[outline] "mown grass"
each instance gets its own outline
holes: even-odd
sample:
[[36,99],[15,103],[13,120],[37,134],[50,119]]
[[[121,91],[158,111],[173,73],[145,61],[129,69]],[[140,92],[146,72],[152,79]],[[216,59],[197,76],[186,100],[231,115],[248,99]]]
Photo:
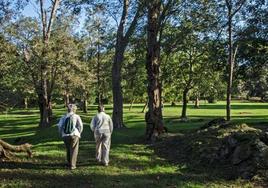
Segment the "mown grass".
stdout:
[[[124,118],[127,128],[119,130],[115,130],[112,139],[112,145],[110,157],[111,161],[109,167],[104,167],[99,165],[95,162],[94,151],[95,145],[92,133],[89,128],[89,123],[96,111],[96,106],[89,106],[89,113],[85,114],[78,110],[84,123],[84,129],[80,143],[80,147],[78,161],[78,168],[72,172],[64,167],[65,161],[65,151],[64,146],[55,126],[57,119],[66,112],[63,108],[59,108],[54,109],[55,120],[52,127],[45,129],[38,129],[38,119],[39,117],[37,109],[23,110],[14,110],[6,114],[0,114],[0,138],[13,144],[28,142],[33,144],[34,157],[30,159],[26,158],[24,153],[18,155],[19,160],[9,161],[0,163],[0,187],[252,187],[257,186],[250,182],[238,179],[234,180],[228,180],[221,177],[207,176],[205,168],[202,173],[190,169],[184,164],[174,165],[166,159],[157,155],[148,145],[144,144],[143,136],[145,130],[144,113],[141,113],[143,104],[135,104],[130,112],[126,104],[124,111],[125,113]],[[188,110],[189,121],[183,123],[179,121],[179,117],[181,110],[181,105],[173,107],[165,105],[163,109],[164,121],[170,133],[175,134],[198,128],[199,126],[216,117],[223,117],[225,114],[225,107],[223,102],[215,104],[201,104],[200,109],[194,109],[192,105],[189,105]],[[268,103],[237,103],[232,104],[232,109],[233,121],[238,122],[245,122],[250,125],[266,127],[268,120]],[[111,114],[111,107],[107,106],[107,113]]]

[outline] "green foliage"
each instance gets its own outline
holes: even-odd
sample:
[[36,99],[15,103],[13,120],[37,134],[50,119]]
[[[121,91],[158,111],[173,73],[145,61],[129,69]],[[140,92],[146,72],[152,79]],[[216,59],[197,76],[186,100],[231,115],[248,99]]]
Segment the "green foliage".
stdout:
[[[47,76],[49,81],[48,85],[53,86],[52,98],[53,102],[61,103],[65,95],[78,100],[87,100],[91,103],[95,102],[100,92],[110,104],[112,100],[111,69],[113,60],[117,26],[122,9],[122,2],[116,1],[63,1],[54,22],[48,47],[44,47],[39,17],[25,17],[19,13],[28,1],[17,1],[13,4],[10,0],[0,3],[0,33],[0,75],[1,99],[12,106],[21,102],[23,98],[29,98],[34,101],[37,97],[36,91],[41,79],[40,67],[46,65]],[[225,99],[226,75],[226,37],[225,33],[226,25],[226,10],[225,1],[190,0],[186,1],[169,0],[162,2],[161,31],[159,36],[161,51],[161,77],[163,89],[163,98],[166,102],[182,100],[183,90],[187,87],[189,91],[187,98],[192,99],[199,95],[201,99],[220,100]],[[267,64],[267,6],[263,0],[248,1],[234,19],[234,44],[238,47],[235,70],[233,96],[240,98],[259,97],[263,100],[267,100],[268,93]],[[126,54],[122,69],[122,86],[125,104],[134,100],[141,102],[146,102],[147,78],[144,64],[146,57],[146,33],[147,25],[145,17],[146,10],[138,22],[137,28],[131,37],[130,42],[126,49]],[[125,32],[132,20],[139,1],[131,1]],[[25,60],[26,54],[30,59],[27,64]],[[79,27],[79,22],[84,24],[83,28]],[[81,17],[86,17],[85,21],[81,21]],[[45,57],[43,53],[45,49]]]
[[247,97],[261,97],[262,100],[267,100],[268,93],[267,82],[268,78],[267,77],[267,63],[268,63],[267,59],[268,55],[267,51],[268,47],[267,42],[268,39],[267,34],[268,23],[267,16],[267,6],[261,1],[256,1],[255,4],[250,4],[246,7],[247,13],[247,17],[245,17],[246,27],[241,29],[237,38],[238,42],[240,45],[239,49],[238,58],[239,62],[243,62],[238,69],[239,74],[241,75],[240,78],[243,83],[242,91],[246,93]]

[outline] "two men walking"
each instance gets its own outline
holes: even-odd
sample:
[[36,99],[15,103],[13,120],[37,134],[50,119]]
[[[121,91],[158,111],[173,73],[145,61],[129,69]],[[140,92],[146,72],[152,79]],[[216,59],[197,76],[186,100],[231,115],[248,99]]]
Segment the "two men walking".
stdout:
[[[61,118],[58,124],[59,133],[60,133],[62,137],[66,147],[66,154],[68,165],[68,167],[72,170],[76,168],[77,157],[78,153],[79,145],[79,139],[81,138],[81,134],[83,130],[83,124],[81,119],[79,115],[75,114],[77,108],[75,104],[68,104],[68,113]],[[111,136],[113,129],[113,124],[111,119],[109,115],[104,112],[104,106],[100,105],[98,108],[98,113],[92,120],[90,126],[91,129],[94,133],[96,144],[96,157],[97,161],[102,163],[104,166],[108,166],[109,162],[109,154],[111,142]]]

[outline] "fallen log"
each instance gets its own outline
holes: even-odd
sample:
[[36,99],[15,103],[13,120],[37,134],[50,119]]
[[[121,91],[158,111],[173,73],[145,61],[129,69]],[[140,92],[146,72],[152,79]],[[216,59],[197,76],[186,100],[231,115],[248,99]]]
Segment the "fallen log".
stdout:
[[6,142],[1,139],[0,140],[0,159],[1,159],[5,158],[10,159],[10,157],[14,155],[13,152],[26,152],[30,158],[32,157],[32,153],[31,149],[32,145],[28,143],[23,144],[19,145],[12,145]]

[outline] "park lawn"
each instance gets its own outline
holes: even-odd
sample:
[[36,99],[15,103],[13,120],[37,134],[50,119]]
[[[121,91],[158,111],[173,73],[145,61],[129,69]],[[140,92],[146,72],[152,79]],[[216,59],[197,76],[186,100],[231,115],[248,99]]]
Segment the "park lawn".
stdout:
[[[205,171],[201,174],[189,168],[183,164],[173,164],[166,159],[158,156],[154,152],[152,148],[144,143],[143,137],[145,129],[144,115],[141,111],[143,106],[142,104],[135,104],[130,112],[128,108],[130,106],[125,104],[124,113],[124,120],[127,128],[119,130],[115,130],[112,139],[112,146],[110,156],[110,167],[105,167],[98,165],[95,161],[94,149],[95,145],[92,134],[89,128],[90,120],[96,111],[96,106],[89,106],[89,113],[85,114],[79,111],[78,112],[81,116],[84,123],[84,129],[80,143],[80,146],[77,169],[72,171],[65,168],[65,151],[63,143],[57,132],[56,124],[57,120],[66,111],[62,108],[58,107],[54,109],[55,120],[53,126],[49,128],[43,129],[38,128],[38,109],[22,110],[13,110],[7,113],[0,114],[0,138],[13,144],[28,142],[33,144],[34,157],[30,159],[23,154],[18,154],[18,159],[11,161],[0,162],[0,187],[255,187],[253,183],[243,180],[227,180],[221,177],[214,177],[205,173]],[[184,123],[179,121],[179,117],[181,110],[181,105],[172,107],[165,103],[163,110],[164,120],[170,134],[184,133],[190,130],[196,129],[211,119],[225,116],[225,107],[223,101],[216,104],[207,104],[201,103],[200,109],[196,109],[190,104],[188,108],[188,113],[189,121]],[[268,121],[268,103],[243,103],[235,102],[232,106],[233,121],[238,122],[245,122],[251,125],[259,127],[265,127]],[[107,106],[107,113],[111,115],[111,107]]]

